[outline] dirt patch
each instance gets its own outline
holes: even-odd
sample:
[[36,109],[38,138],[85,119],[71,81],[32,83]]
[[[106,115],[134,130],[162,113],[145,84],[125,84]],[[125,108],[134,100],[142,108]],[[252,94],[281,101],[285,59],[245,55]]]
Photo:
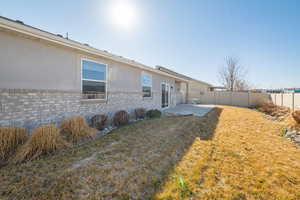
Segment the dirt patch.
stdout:
[[77,169],[77,168],[86,166],[87,164],[96,159],[96,157],[97,153],[96,153],[92,154],[92,155],[88,157],[78,161],[69,168],[68,170],[72,170]]

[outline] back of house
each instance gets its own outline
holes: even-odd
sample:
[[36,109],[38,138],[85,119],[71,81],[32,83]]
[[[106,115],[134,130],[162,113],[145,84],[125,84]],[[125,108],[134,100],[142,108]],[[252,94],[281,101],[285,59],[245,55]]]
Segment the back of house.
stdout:
[[179,101],[190,103],[200,103],[203,94],[209,92],[212,88],[213,87],[211,84],[198,80],[192,78],[182,74],[180,74],[172,70],[165,67],[160,66],[156,66],[156,70],[157,69],[161,71],[175,76],[187,80],[188,84],[186,84],[179,86],[180,90],[184,90],[186,92],[177,92],[176,94],[178,102]]
[[55,123],[72,116],[82,116],[89,118],[94,115],[104,113],[110,115],[119,110],[125,110],[131,113],[135,108],[158,109],[176,106],[175,92],[179,83],[186,83],[186,80],[152,68],[131,60],[96,49],[86,44],[82,44],[72,40],[26,25],[22,22],[0,17],[0,126],[23,126],[31,128],[44,124]]

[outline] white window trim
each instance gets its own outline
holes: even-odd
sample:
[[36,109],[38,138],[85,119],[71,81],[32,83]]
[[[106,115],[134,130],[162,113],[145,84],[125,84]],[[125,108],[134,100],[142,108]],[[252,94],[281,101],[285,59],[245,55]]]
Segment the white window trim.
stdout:
[[[108,65],[104,63],[102,63],[98,61],[93,60],[85,58],[81,58],[81,73],[80,71],[81,75],[81,92],[83,95],[83,84],[82,84],[84,80],[86,81],[90,81],[99,82],[105,83],[105,98],[103,99],[84,99],[82,100],[88,101],[103,100],[107,100],[108,97],[107,96],[108,90],[107,92],[108,86]],[[99,80],[89,79],[84,79],[83,76],[83,61],[88,61],[100,64],[105,65],[106,69],[105,79],[107,80]]]
[[[141,89],[143,94],[143,87],[145,86],[146,87],[150,87],[151,89],[151,94],[150,92],[151,96],[150,97],[144,97],[144,96],[142,97],[147,99],[148,98],[148,99],[153,98],[153,89],[152,91],[153,87],[152,88],[153,84],[153,78],[152,74],[146,73],[147,72],[142,72],[141,75],[141,87],[142,85]],[[143,76],[145,75],[149,75],[151,78],[151,85],[145,85],[143,82]]]

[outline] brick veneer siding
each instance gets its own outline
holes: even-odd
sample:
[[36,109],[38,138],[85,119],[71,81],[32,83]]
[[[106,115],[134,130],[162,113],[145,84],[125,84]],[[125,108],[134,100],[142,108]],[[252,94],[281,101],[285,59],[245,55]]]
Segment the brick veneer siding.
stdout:
[[141,92],[108,92],[108,96],[107,101],[97,102],[82,100],[80,92],[60,91],[34,90],[0,90],[0,126],[13,126],[24,127],[31,129],[45,124],[54,123],[58,123],[64,119],[76,116],[82,116],[88,119],[97,114],[107,114],[111,117],[113,113],[119,110],[126,110],[132,114],[135,108],[142,107],[148,109],[160,109],[161,105],[161,97],[160,92],[153,92],[153,97],[150,99],[143,99]]

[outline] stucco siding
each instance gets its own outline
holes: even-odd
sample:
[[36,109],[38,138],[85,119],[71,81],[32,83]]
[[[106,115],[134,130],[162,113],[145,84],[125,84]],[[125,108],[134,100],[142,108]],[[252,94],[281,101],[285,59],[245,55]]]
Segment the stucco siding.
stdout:
[[[0,126],[25,126],[30,128],[45,124],[52,122],[57,123],[61,120],[73,116],[83,116],[88,118],[96,114],[105,113],[110,115],[119,110],[126,110],[132,113],[135,108],[142,107],[149,109],[161,109],[161,82],[169,83],[172,88],[170,106],[176,105],[176,92],[175,79],[171,77],[158,74],[137,68],[130,65],[82,52],[73,50],[69,48],[50,44],[40,40],[36,40],[5,32],[0,32]],[[108,65],[107,80],[107,100],[99,102],[86,101],[81,98],[81,63],[82,59],[88,59]],[[152,92],[153,94],[151,98],[142,98],[142,90],[141,77],[142,71],[152,75]]]
[[[1,88],[28,89],[43,89],[81,91],[81,59],[90,59],[108,65],[108,87],[109,91],[116,91],[141,92],[141,73],[143,70],[121,63],[107,59],[77,52],[66,48],[48,44],[44,42],[20,37],[3,32],[0,32],[0,61],[1,59],[0,66],[1,71],[0,76],[0,84]],[[158,91],[160,88],[160,81],[172,82],[173,78],[165,77],[161,75],[145,71],[145,72],[153,75],[153,90]]]
[[1,71],[0,76],[0,84],[1,88],[12,88],[35,89],[51,89],[74,90],[80,88],[77,63],[77,55],[70,51],[40,42],[12,35],[0,31],[0,67]]
[[188,83],[188,102],[193,103],[198,103],[200,100],[201,94],[209,91],[209,86],[205,84],[198,82],[199,81],[190,80]]

